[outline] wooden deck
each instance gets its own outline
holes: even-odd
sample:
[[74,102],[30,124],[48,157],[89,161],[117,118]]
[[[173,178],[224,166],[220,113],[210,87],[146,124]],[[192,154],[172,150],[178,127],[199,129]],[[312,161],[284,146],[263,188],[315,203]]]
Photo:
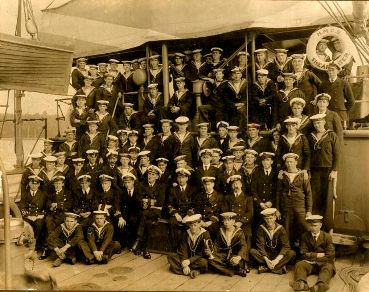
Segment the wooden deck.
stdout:
[[[252,270],[245,279],[236,275],[231,277],[210,273],[201,275],[195,279],[190,279],[188,276],[176,275],[169,271],[169,266],[166,255],[152,253],[152,260],[146,260],[141,256],[136,256],[130,252],[124,251],[119,255],[115,255],[111,261],[106,265],[85,265],[79,263],[75,265],[65,264],[57,268],[53,268],[51,260],[39,261],[37,260],[34,266],[34,270],[39,271],[49,270],[51,274],[55,276],[60,289],[65,290],[92,290],[149,291],[225,291],[260,292],[271,291],[276,292],[293,291],[289,286],[289,281],[293,279],[293,272],[289,271],[287,275],[276,275],[268,273],[258,275],[256,270]],[[338,273],[341,269],[355,265],[358,266],[351,256],[345,258],[340,258],[336,263],[337,270],[337,275],[332,279],[330,291],[338,292],[343,291],[349,291],[339,276]],[[309,277],[309,284],[312,285],[316,280],[316,276]],[[32,265],[29,261],[25,267],[32,269]]]

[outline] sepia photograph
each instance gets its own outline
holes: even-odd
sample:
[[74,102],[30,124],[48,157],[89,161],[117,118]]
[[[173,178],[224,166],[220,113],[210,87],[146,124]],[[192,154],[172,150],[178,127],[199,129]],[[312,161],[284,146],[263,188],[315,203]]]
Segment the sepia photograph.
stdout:
[[368,292],[369,285],[369,1],[205,0],[0,0],[0,290],[123,291],[326,292]]

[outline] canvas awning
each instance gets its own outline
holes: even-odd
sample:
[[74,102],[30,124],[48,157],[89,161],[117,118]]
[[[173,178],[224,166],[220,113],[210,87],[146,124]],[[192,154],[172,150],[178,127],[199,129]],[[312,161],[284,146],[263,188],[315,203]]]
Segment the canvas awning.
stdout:
[[[68,45],[73,45],[75,49],[75,57],[82,56],[90,56],[122,51],[139,46],[147,42],[156,41],[195,38],[216,35],[244,29],[265,28],[284,29],[327,24],[334,22],[317,1],[299,1],[217,0],[206,1],[192,0],[162,0],[158,1],[142,0],[88,0],[70,1],[60,0],[55,2],[44,11],[41,18],[39,36],[41,40],[52,42],[61,42]],[[352,14],[352,2],[338,2],[348,16]]]

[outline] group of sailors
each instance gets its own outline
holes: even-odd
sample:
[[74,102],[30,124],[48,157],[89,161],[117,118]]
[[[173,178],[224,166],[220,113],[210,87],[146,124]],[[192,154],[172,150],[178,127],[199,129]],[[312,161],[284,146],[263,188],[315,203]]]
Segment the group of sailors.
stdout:
[[[246,62],[246,52],[239,52],[239,65],[230,69],[222,55],[222,48],[211,48],[211,61],[203,62],[200,48],[191,52],[192,60],[185,53],[175,53],[171,72],[176,90],[166,106],[161,91],[163,85],[160,76],[159,55],[150,56],[150,79],[142,108],[138,108],[137,90],[132,79],[132,73],[147,62],[123,61],[124,73],[117,70],[118,60],[111,59],[109,72],[106,64],[90,65],[87,71],[85,58],[77,60],[77,67],[72,74],[72,83],[76,90],[70,121],[73,128],[66,128],[66,141],[57,146],[54,140],[45,139],[43,153],[31,154],[31,163],[22,176],[22,196],[19,205],[25,221],[33,227],[38,250],[42,251],[42,259],[52,253],[54,267],[66,260],[73,264],[80,258],[88,264],[107,263],[113,254],[126,247],[147,259],[152,258],[147,245],[158,222],[167,222],[171,248],[179,252],[168,257],[171,271],[193,277],[212,268],[223,274],[246,276],[250,263],[255,262],[260,273],[268,271],[280,274],[286,272],[286,264],[294,262],[296,254],[303,260],[296,264],[296,280],[290,284],[296,291],[308,289],[305,277],[314,270],[321,271],[315,291],[327,291],[330,278],[334,275],[334,247],[332,243],[334,197],[328,185],[336,183],[343,138],[343,124],[348,118],[347,113],[355,101],[349,82],[339,76],[341,69],[334,61],[329,66],[325,81],[321,80],[310,70],[305,68],[304,55],[297,53],[288,58],[286,49],[277,49],[275,62],[268,63],[266,48],[256,50],[257,81],[253,84],[245,78],[250,67]],[[202,95],[202,105],[198,108],[200,120],[195,127],[196,133],[189,130],[196,108],[190,80],[205,79],[211,88],[209,96]]]

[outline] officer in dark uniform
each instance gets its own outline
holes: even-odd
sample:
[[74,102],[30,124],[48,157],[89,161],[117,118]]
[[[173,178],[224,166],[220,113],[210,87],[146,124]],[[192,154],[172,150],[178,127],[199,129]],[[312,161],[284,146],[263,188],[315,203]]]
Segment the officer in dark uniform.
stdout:
[[144,134],[143,137],[142,142],[141,142],[143,146],[142,150],[146,150],[150,151],[150,162],[153,163],[157,157],[158,150],[160,143],[158,135],[154,135],[154,124],[144,124],[143,126],[144,130]]
[[31,163],[27,166],[23,172],[21,180],[21,194],[25,193],[27,190],[28,185],[29,187],[29,177],[32,175],[36,175],[37,177],[40,173],[42,169],[41,162],[42,157],[43,157],[42,153],[33,153],[28,156],[31,158]]
[[218,188],[218,177],[219,169],[211,165],[211,157],[212,153],[211,150],[206,148],[207,149],[202,149],[199,153],[201,161],[200,165],[199,166],[195,168],[195,173],[194,171],[192,181],[191,183],[196,186],[200,186],[202,181],[202,178],[206,176],[214,177],[216,179],[215,184],[217,190]]

